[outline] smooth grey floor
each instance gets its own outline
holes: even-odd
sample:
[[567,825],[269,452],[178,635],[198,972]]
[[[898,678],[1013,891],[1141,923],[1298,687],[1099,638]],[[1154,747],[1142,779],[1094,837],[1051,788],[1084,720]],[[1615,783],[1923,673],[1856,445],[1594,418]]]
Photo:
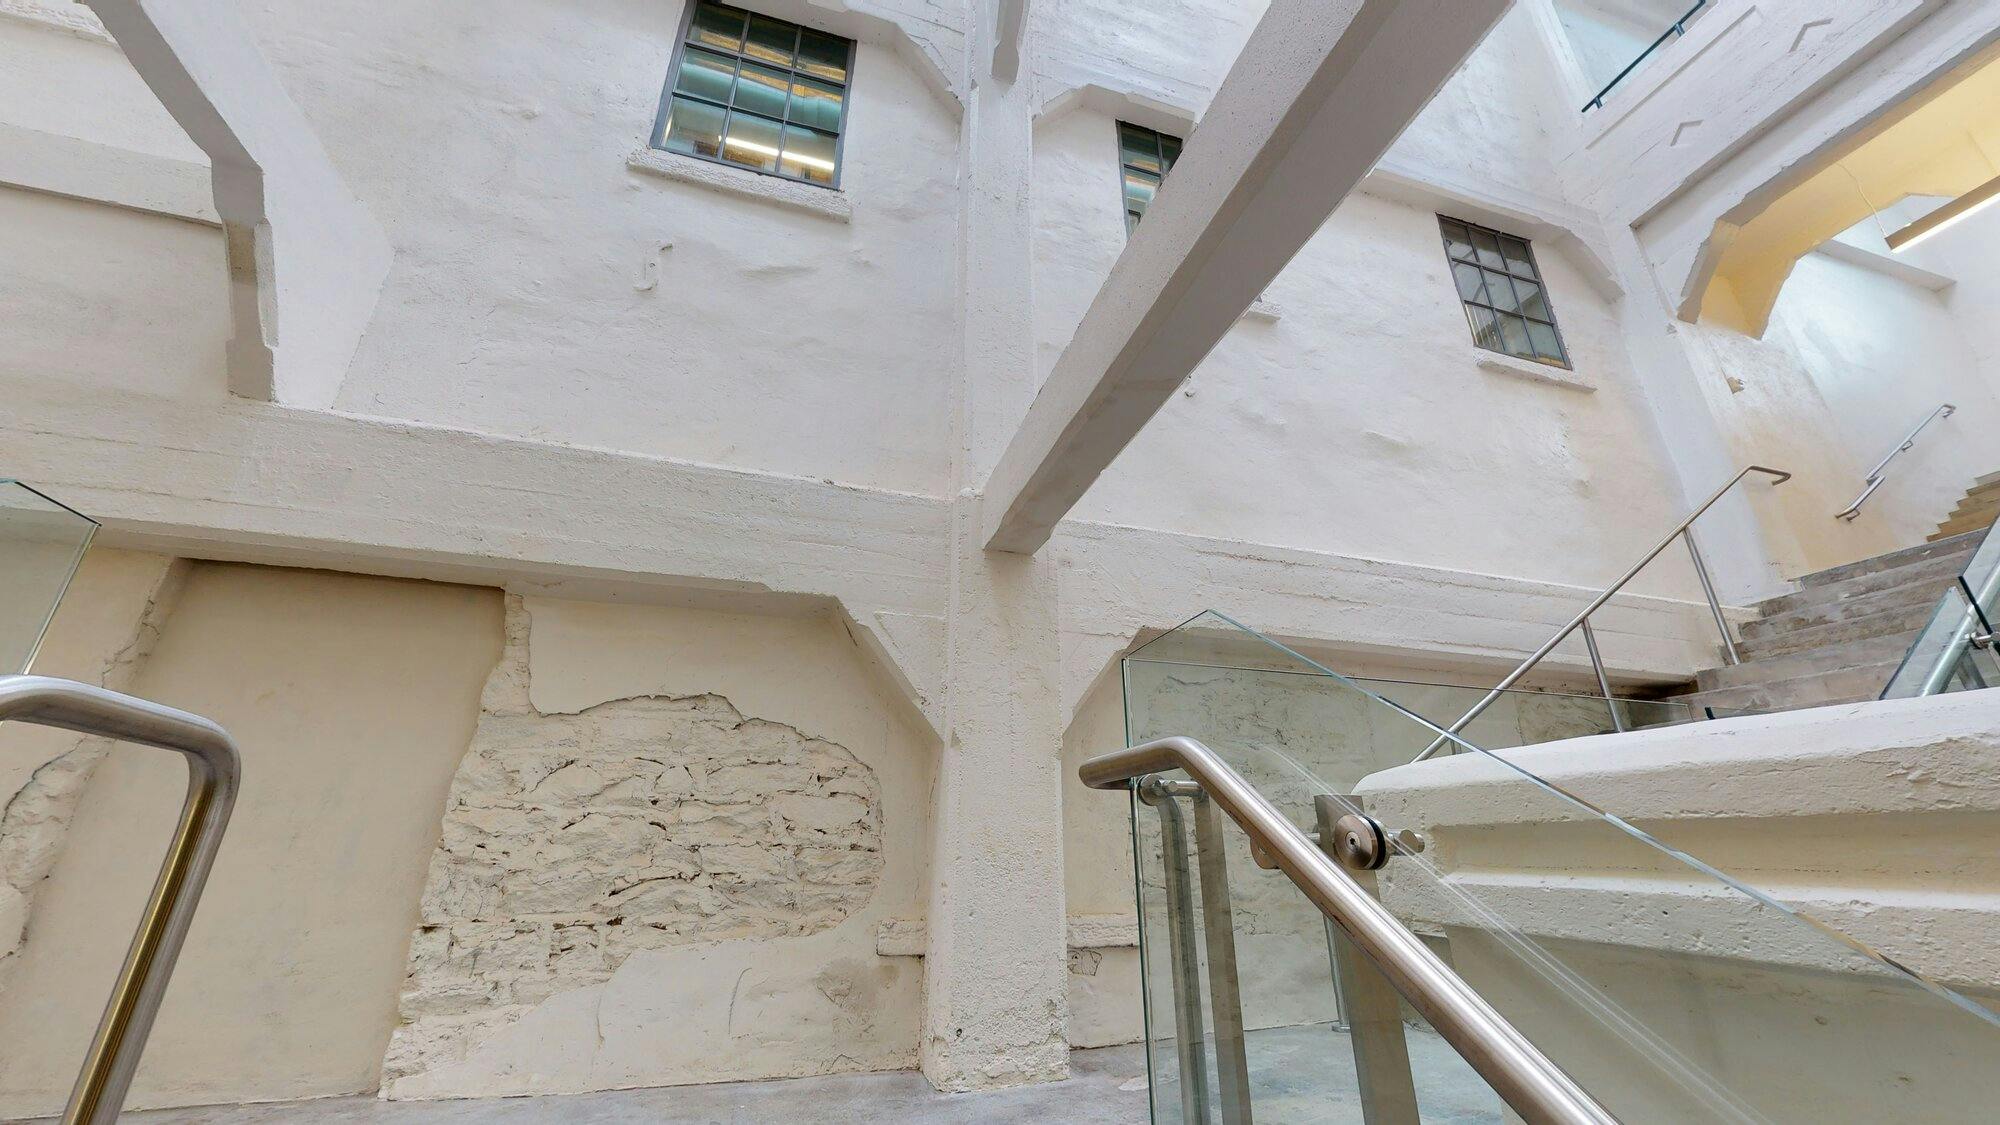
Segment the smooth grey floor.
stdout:
[[[310,1125],[523,1125],[527,1123],[655,1123],[659,1125],[811,1125],[866,1122],[906,1122],[920,1125],[996,1125],[1055,1122],[1079,1125],[1134,1125],[1148,1120],[1144,1054],[1140,1045],[1073,1051],[1070,1081],[991,1093],[952,1095],[936,1093],[915,1071],[661,1088],[574,1095],[421,1102],[387,1102],[370,1096],[131,1113],[121,1120],[138,1125],[263,1125],[280,1122]],[[1247,1051],[1258,1125],[1359,1125],[1363,1121],[1347,1037],[1322,1025],[1252,1031]],[[1412,1030],[1409,1037],[1412,1066],[1425,1122],[1482,1125],[1503,1120],[1499,1101],[1452,1051],[1432,1034]],[[1165,1121],[1178,1122],[1178,1107],[1170,1101]]]

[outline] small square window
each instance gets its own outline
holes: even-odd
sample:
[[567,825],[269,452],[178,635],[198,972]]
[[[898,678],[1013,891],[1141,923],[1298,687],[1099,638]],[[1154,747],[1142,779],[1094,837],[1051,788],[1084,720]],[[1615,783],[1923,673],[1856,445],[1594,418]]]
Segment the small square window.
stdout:
[[1134,229],[1150,204],[1156,191],[1180,154],[1183,140],[1154,130],[1121,121],[1117,123],[1127,231]]
[[1439,216],[1440,228],[1451,272],[1477,347],[1508,355],[1566,368],[1570,365],[1549,299],[1528,241],[1468,222]]
[[828,187],[837,186],[854,46],[851,40],[707,0],[691,3],[652,140],[654,148]]

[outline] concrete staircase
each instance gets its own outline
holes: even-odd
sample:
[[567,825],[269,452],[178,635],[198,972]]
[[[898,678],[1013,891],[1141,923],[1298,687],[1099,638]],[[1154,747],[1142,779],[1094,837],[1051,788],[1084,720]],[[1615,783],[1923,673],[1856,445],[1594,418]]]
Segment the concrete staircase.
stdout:
[[1928,542],[1939,542],[1991,526],[2000,516],[2000,472],[1978,477],[1958,505],[1928,538]]
[[1968,494],[1968,501],[1985,487],[1993,498],[1994,512],[1978,524],[1915,547],[1803,576],[1800,591],[1760,603],[1757,618],[1740,625],[1738,648],[1743,663],[1699,672],[1695,692],[1678,698],[1717,711],[1778,711],[1876,698],[2000,511],[2000,474],[1993,474]]

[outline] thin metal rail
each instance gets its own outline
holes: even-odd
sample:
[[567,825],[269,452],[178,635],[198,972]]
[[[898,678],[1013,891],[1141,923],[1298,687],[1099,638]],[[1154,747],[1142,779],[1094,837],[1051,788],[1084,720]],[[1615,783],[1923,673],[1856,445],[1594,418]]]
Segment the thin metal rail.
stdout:
[[0,676],[0,720],[54,727],[175,751],[185,756],[190,782],[179,823],[65,1112],[64,1125],[111,1125],[118,1117],[228,821],[240,782],[240,758],[232,739],[219,725],[195,715],[83,683],[30,675]]
[[1595,108],[1602,108],[1606,97],[1627,77],[1670,40],[1684,36],[1687,24],[1708,5],[1708,0],[1696,0],[1692,7],[1676,20],[1655,40],[1596,94],[1579,112],[1586,113]]
[[[1685,540],[1706,600],[1721,635],[1725,657],[1731,665],[1740,661],[1726,618],[1706,566],[1691,531],[1692,524],[1748,475],[1755,473],[1773,477],[1773,487],[1791,479],[1791,472],[1750,464],[1715,491],[1637,561],[1503,679],[1447,730],[1447,734],[1458,734],[1501,697],[1574,632],[1677,539]],[[1616,704],[1610,697],[1608,679],[1595,643],[1588,644],[1593,666],[1606,697],[1615,714]],[[1450,742],[1448,736],[1442,734],[1412,761],[1424,761]]]
[[1313,842],[1212,751],[1192,738],[1170,737],[1089,759],[1078,769],[1081,781],[1094,789],[1117,789],[1144,775],[1172,769],[1184,770],[1201,788],[1338,928],[1516,1112],[1529,1122],[1563,1125],[1613,1125],[1616,1120],[1496,1011]]
[[1896,457],[1912,448],[1919,435],[1934,420],[1950,417],[1957,409],[1953,403],[1942,403],[1927,416],[1866,475],[1864,489],[1847,508],[1836,514],[1834,518],[1850,522],[1857,517],[1863,505],[1886,480],[1885,470]]

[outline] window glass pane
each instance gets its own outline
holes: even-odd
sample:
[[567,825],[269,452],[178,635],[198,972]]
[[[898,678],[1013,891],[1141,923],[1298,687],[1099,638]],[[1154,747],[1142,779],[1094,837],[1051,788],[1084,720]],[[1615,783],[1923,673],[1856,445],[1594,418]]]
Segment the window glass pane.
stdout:
[[724,150],[727,158],[733,162],[768,171],[775,169],[780,145],[780,126],[775,122],[739,113],[731,115]]
[[1506,275],[1485,270],[1486,288],[1490,303],[1497,309],[1508,311],[1518,311],[1515,294]]
[[1121,161],[1126,165],[1156,174],[1162,171],[1158,143],[1158,134],[1121,123],[1119,127],[1121,148]]
[[1141,216],[1137,212],[1129,211],[1126,212],[1126,224],[1128,235],[1134,230]]
[[1163,171],[1170,171],[1174,163],[1178,160],[1182,147],[1182,140],[1160,133],[1158,137],[1161,149],[1163,164]]
[[675,88],[677,92],[694,95],[724,104],[728,102],[734,78],[735,59],[690,47],[684,54],[678,79]]
[[1160,181],[1157,177],[1127,168],[1124,172],[1124,192],[1127,210],[1143,213],[1154,197]]
[[1477,267],[1464,263],[1452,263],[1452,271],[1462,300],[1491,303],[1485,292],[1482,280],[1482,273]]
[[798,76],[792,82],[789,121],[829,132],[837,132],[840,128],[843,91],[839,86]]
[[1538,357],[1552,362],[1563,363],[1565,359],[1555,330],[1549,325],[1531,321],[1526,325],[1534,352]]
[[1482,265],[1495,269],[1501,269],[1504,263],[1498,247],[1497,241],[1493,234],[1484,230],[1474,229],[1472,233],[1473,243],[1478,253],[1478,259]]
[[1508,269],[1519,275],[1526,277],[1537,277],[1526,244],[1518,239],[1502,236],[1499,241]]
[[734,106],[775,119],[783,119],[791,78],[788,73],[744,61],[736,87]]
[[803,29],[798,54],[798,68],[807,74],[839,82],[846,82],[849,45],[846,40],[809,29]]
[[1448,255],[1453,258],[1468,261],[1475,260],[1475,253],[1471,244],[1470,236],[1464,227],[1456,223],[1447,221],[1443,225]]
[[797,25],[782,22],[753,14],[750,20],[744,53],[748,56],[787,67],[792,65],[796,43],[800,30]]
[[789,125],[785,129],[784,149],[779,170],[785,174],[825,184],[833,183],[835,165],[836,137]]
[[1515,278],[1512,284],[1520,298],[1520,309],[1529,316],[1544,320],[1553,320],[1544,295],[1539,284]]
[[1520,317],[1507,314],[1499,314],[1499,320],[1503,350],[1512,355],[1527,357],[1534,355],[1527,332],[1527,322]]
[[665,130],[664,146],[671,151],[713,157],[720,155],[725,110],[676,96],[672,101]]
[[747,15],[744,11],[708,3],[701,3],[696,8],[689,34],[689,41],[730,51],[740,51],[742,43],[742,35]]
[[1497,351],[1502,350],[1495,314],[1481,306],[1465,305],[1466,313],[1471,326],[1475,342],[1480,347]]

